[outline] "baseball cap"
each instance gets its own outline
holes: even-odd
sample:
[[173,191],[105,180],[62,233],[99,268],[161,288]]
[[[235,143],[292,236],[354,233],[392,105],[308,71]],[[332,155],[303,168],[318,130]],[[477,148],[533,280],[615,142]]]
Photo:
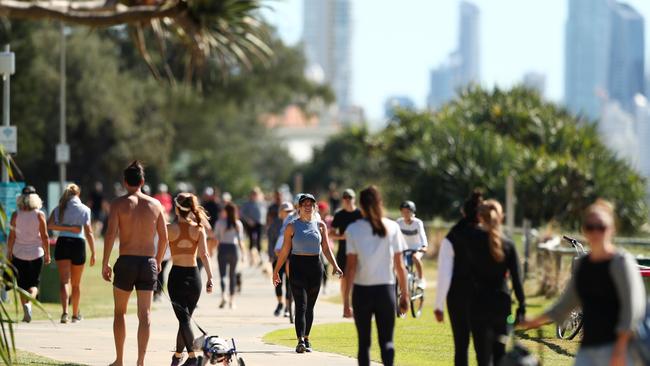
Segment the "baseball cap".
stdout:
[[306,193],[305,193],[301,195],[298,201],[299,205],[300,204],[306,200],[310,200],[314,202],[315,203],[317,202],[315,198],[312,194]]
[[286,201],[282,203],[279,208],[279,211],[293,211],[294,209],[293,204],[287,201]]
[[25,186],[22,190],[22,194],[25,195],[32,194],[36,194],[36,190],[34,186],[28,185],[29,186]]
[[327,202],[323,201],[319,201],[317,205],[320,212],[321,211],[328,211],[329,209],[329,204]]
[[355,198],[356,196],[355,191],[352,189],[349,188],[344,190],[342,196],[344,197],[348,197]]

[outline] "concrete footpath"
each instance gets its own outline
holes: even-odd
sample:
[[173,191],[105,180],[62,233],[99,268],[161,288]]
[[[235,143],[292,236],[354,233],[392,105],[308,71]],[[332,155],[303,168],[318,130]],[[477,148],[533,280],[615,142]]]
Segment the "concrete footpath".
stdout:
[[[262,274],[261,268],[245,268],[244,273],[243,293],[237,298],[236,309],[217,309],[220,298],[219,288],[211,295],[203,293],[194,317],[209,334],[235,339],[239,350],[247,365],[273,366],[302,365],[318,366],[335,365],[356,365],[356,359],[318,351],[318,339],[313,340],[316,352],[308,354],[296,354],[293,348],[266,344],[261,339],[267,332],[292,326],[286,318],[272,316],[276,302],[268,275]],[[45,321],[36,321],[29,324],[17,324],[16,339],[18,348],[57,360],[88,365],[109,365],[115,357],[111,318],[87,319],[75,324],[55,324]],[[152,330],[146,360],[147,365],[163,366],[169,364],[175,343],[178,324],[168,299],[155,303],[155,309],[152,314]],[[317,303],[315,324],[350,321],[343,319],[341,306],[326,302],[321,300]],[[137,356],[137,315],[128,315],[125,365],[135,365]],[[330,294],[338,294],[338,281],[331,281],[333,285],[328,288]],[[129,306],[132,310],[136,305],[134,292]],[[201,334],[195,329],[195,335]]]

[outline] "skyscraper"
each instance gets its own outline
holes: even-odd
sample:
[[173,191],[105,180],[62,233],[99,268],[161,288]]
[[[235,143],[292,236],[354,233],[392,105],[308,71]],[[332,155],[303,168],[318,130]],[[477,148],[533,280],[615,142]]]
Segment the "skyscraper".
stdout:
[[458,48],[458,52],[460,59],[460,63],[458,73],[458,84],[463,85],[480,82],[480,43],[479,34],[480,24],[479,20],[480,12],[479,8],[475,5],[466,1],[462,1],[460,5],[460,27]]
[[630,113],[635,113],[634,95],[644,93],[644,19],[636,10],[627,4],[621,3],[614,3],[611,14],[611,37],[609,57],[608,88],[608,96],[610,100],[618,101],[622,108]]
[[545,92],[546,82],[546,77],[543,73],[535,72],[531,71],[524,74],[523,81],[522,80],[523,85],[529,88],[536,90],[539,94],[539,95],[543,97]]
[[428,107],[434,109],[439,107],[439,106],[452,99],[459,88],[463,88],[472,83],[480,83],[480,38],[479,34],[480,24],[480,9],[475,5],[466,1],[462,1],[460,5],[460,15],[459,19],[460,27],[457,49],[449,55],[447,59],[439,66],[430,73],[430,88],[428,98]]
[[566,24],[565,57],[565,101],[568,108],[573,112],[595,119],[600,115],[601,101],[605,98],[607,86],[611,36],[610,38],[612,0],[569,0],[569,16]]
[[351,8],[350,0],[304,0],[304,14],[303,39],[307,60],[310,65],[317,65],[322,69],[325,80],[332,88],[336,96],[339,112],[346,112],[351,106],[351,45],[352,31]]

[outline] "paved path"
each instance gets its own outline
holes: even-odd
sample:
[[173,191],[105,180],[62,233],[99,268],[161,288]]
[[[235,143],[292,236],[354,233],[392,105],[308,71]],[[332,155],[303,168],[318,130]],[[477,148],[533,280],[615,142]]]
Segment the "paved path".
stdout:
[[[269,279],[259,268],[249,268],[244,270],[244,287],[235,310],[218,310],[219,294],[202,295],[195,317],[206,331],[230,338],[234,337],[247,365],[275,366],[302,365],[308,362],[309,366],[343,365],[356,365],[356,360],[333,354],[318,352],[300,355],[296,354],[292,348],[266,344],[262,340],[263,335],[273,330],[291,327],[287,319],[273,317],[272,312],[275,306],[275,301]],[[108,365],[115,358],[112,330],[112,319],[87,319],[79,323],[63,325],[42,321],[36,321],[30,324],[18,324],[16,335],[18,348],[54,359],[90,365]],[[148,365],[160,366],[169,364],[176,337],[177,321],[167,299],[156,304],[156,309],[152,315],[152,332],[146,360]],[[348,321],[341,318],[342,310],[340,306],[320,300],[316,307],[316,317],[315,324]],[[136,332],[138,318],[134,315],[127,316],[126,365],[135,365],[137,355]],[[330,294],[337,293],[338,280],[328,288]],[[316,345],[319,340],[313,339]],[[130,307],[136,306],[131,302]],[[108,297],[106,301],[113,301]]]

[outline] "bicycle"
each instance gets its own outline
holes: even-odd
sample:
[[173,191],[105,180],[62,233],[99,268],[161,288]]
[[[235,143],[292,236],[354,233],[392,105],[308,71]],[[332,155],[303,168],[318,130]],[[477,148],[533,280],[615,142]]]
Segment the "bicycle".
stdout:
[[[568,318],[564,322],[556,324],[556,336],[561,339],[568,340],[574,339],[580,332],[583,326],[583,314],[581,309],[577,308],[572,310]],[[567,236],[563,236],[563,239],[570,243],[576,251],[577,255],[574,259],[574,263],[580,256],[587,254],[587,253],[582,244],[576,240]]]
[[[407,271],[407,288],[409,297],[411,313],[414,318],[418,318],[421,314],[424,303],[424,289],[418,286],[418,276],[415,270],[412,256],[419,252],[424,252],[424,249],[412,250],[414,249],[409,249],[402,252]],[[402,315],[399,308],[400,286],[396,285],[395,287],[397,303],[396,312],[398,316]]]

